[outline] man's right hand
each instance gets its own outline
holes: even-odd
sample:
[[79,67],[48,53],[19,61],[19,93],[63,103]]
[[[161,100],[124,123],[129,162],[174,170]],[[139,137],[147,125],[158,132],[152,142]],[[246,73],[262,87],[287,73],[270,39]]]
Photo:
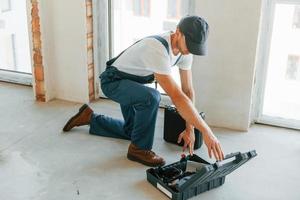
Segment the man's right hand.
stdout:
[[217,160],[219,161],[224,159],[224,154],[220,144],[218,140],[212,132],[211,130],[207,130],[206,132],[202,133],[204,142],[207,147],[208,151],[209,157],[212,158],[212,153],[216,159]]

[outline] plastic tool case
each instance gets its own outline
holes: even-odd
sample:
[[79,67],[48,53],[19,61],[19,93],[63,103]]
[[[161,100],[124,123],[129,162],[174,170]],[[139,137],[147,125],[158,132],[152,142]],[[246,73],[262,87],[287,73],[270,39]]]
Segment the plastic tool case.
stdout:
[[223,161],[218,162],[211,164],[203,159],[196,155],[182,156],[181,160],[172,164],[161,167],[151,168],[147,170],[147,179],[152,185],[156,187],[168,196],[173,200],[185,200],[192,197],[204,192],[215,188],[220,186],[224,184],[225,180],[225,176],[227,175],[242,165],[249,160],[257,155],[255,150],[244,153],[237,152],[227,155]]
[[[185,145],[183,140],[178,144],[177,141],[180,133],[185,130],[186,124],[185,126],[185,121],[179,114],[174,106],[166,106],[164,114],[164,140],[167,142],[175,144],[181,146]],[[194,149],[198,149],[202,146],[203,142],[202,136],[201,132],[197,129],[194,129],[195,137]],[[202,118],[205,119],[205,114],[206,113],[203,112],[199,113]]]

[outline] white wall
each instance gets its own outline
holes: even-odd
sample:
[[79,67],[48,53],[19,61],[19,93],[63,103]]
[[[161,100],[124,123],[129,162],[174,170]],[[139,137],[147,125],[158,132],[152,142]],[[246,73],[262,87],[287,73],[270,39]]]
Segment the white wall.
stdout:
[[207,122],[213,126],[242,130],[247,130],[250,122],[250,113],[253,81],[254,76],[256,49],[258,37],[261,6],[261,0],[196,0],[196,14],[205,18],[208,22],[210,26],[209,45],[208,44],[209,51],[207,57],[194,57],[193,74],[193,80],[195,85],[196,95],[196,105],[198,109],[206,112],[207,116]]
[[86,29],[86,9],[85,0],[41,0],[40,3],[41,26],[42,38],[43,58],[45,70],[46,92],[46,99],[50,100],[54,98],[78,102],[89,102],[88,85],[87,58]]

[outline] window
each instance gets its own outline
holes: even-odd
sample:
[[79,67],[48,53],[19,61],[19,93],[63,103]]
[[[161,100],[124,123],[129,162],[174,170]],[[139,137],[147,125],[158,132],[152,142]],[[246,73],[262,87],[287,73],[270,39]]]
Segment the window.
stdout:
[[289,80],[296,80],[300,81],[300,56],[289,55],[288,58],[287,68],[286,73],[286,79]]
[[149,0],[133,0],[133,12],[135,16],[143,16],[148,17],[150,14],[150,5],[151,1]]
[[189,1],[183,0],[168,0],[167,11],[167,17],[170,19],[179,19],[183,16],[187,14],[189,9]]
[[300,129],[300,50],[299,46],[300,42],[300,38],[299,29],[295,30],[292,24],[298,27],[299,21],[299,6],[298,2],[293,3],[289,1],[274,0],[270,0],[268,6],[265,6],[262,27],[272,27],[271,31],[262,31],[262,40],[261,44],[265,47],[261,48],[260,57],[263,69],[265,67],[264,71],[261,71],[261,84],[258,84],[260,96],[259,95],[260,107],[258,110],[258,116],[257,121],[261,123]]
[[300,6],[295,6],[294,12],[293,23],[293,28],[295,28],[299,29],[300,27]]
[[29,44],[29,37],[27,23],[26,4],[26,0],[17,1],[9,0],[2,0],[0,3],[0,68],[6,70],[21,72],[26,73],[31,73],[31,62]]
[[19,83],[23,84],[30,85],[32,80],[31,61],[30,52],[28,27],[27,14],[26,0],[0,0],[0,80],[5,81]]

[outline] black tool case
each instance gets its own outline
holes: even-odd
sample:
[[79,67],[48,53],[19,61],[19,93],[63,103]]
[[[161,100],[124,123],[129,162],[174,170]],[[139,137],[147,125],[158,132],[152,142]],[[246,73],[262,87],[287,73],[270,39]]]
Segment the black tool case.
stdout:
[[[227,155],[223,161],[218,162],[211,164],[203,159],[196,155],[182,156],[181,160],[172,164],[161,167],[151,168],[147,170],[147,179],[152,185],[156,187],[164,193],[173,200],[185,200],[192,197],[204,192],[215,188],[220,186],[224,184],[225,180],[225,176],[227,175],[242,165],[249,160],[257,155],[255,150],[244,153],[237,152]],[[187,166],[194,163],[194,170],[189,170]]]
[[[185,130],[186,126],[185,123],[186,123],[184,119],[180,116],[177,110],[174,106],[167,106],[165,107],[164,118],[164,135],[163,137],[166,142],[172,143],[177,145],[181,146],[185,145],[183,140],[178,144],[177,141],[180,133]],[[194,129],[195,137],[194,150],[199,149],[202,145],[203,143],[202,134],[198,129]],[[205,117],[205,113],[204,112],[200,112],[199,114],[203,119],[204,121]]]

